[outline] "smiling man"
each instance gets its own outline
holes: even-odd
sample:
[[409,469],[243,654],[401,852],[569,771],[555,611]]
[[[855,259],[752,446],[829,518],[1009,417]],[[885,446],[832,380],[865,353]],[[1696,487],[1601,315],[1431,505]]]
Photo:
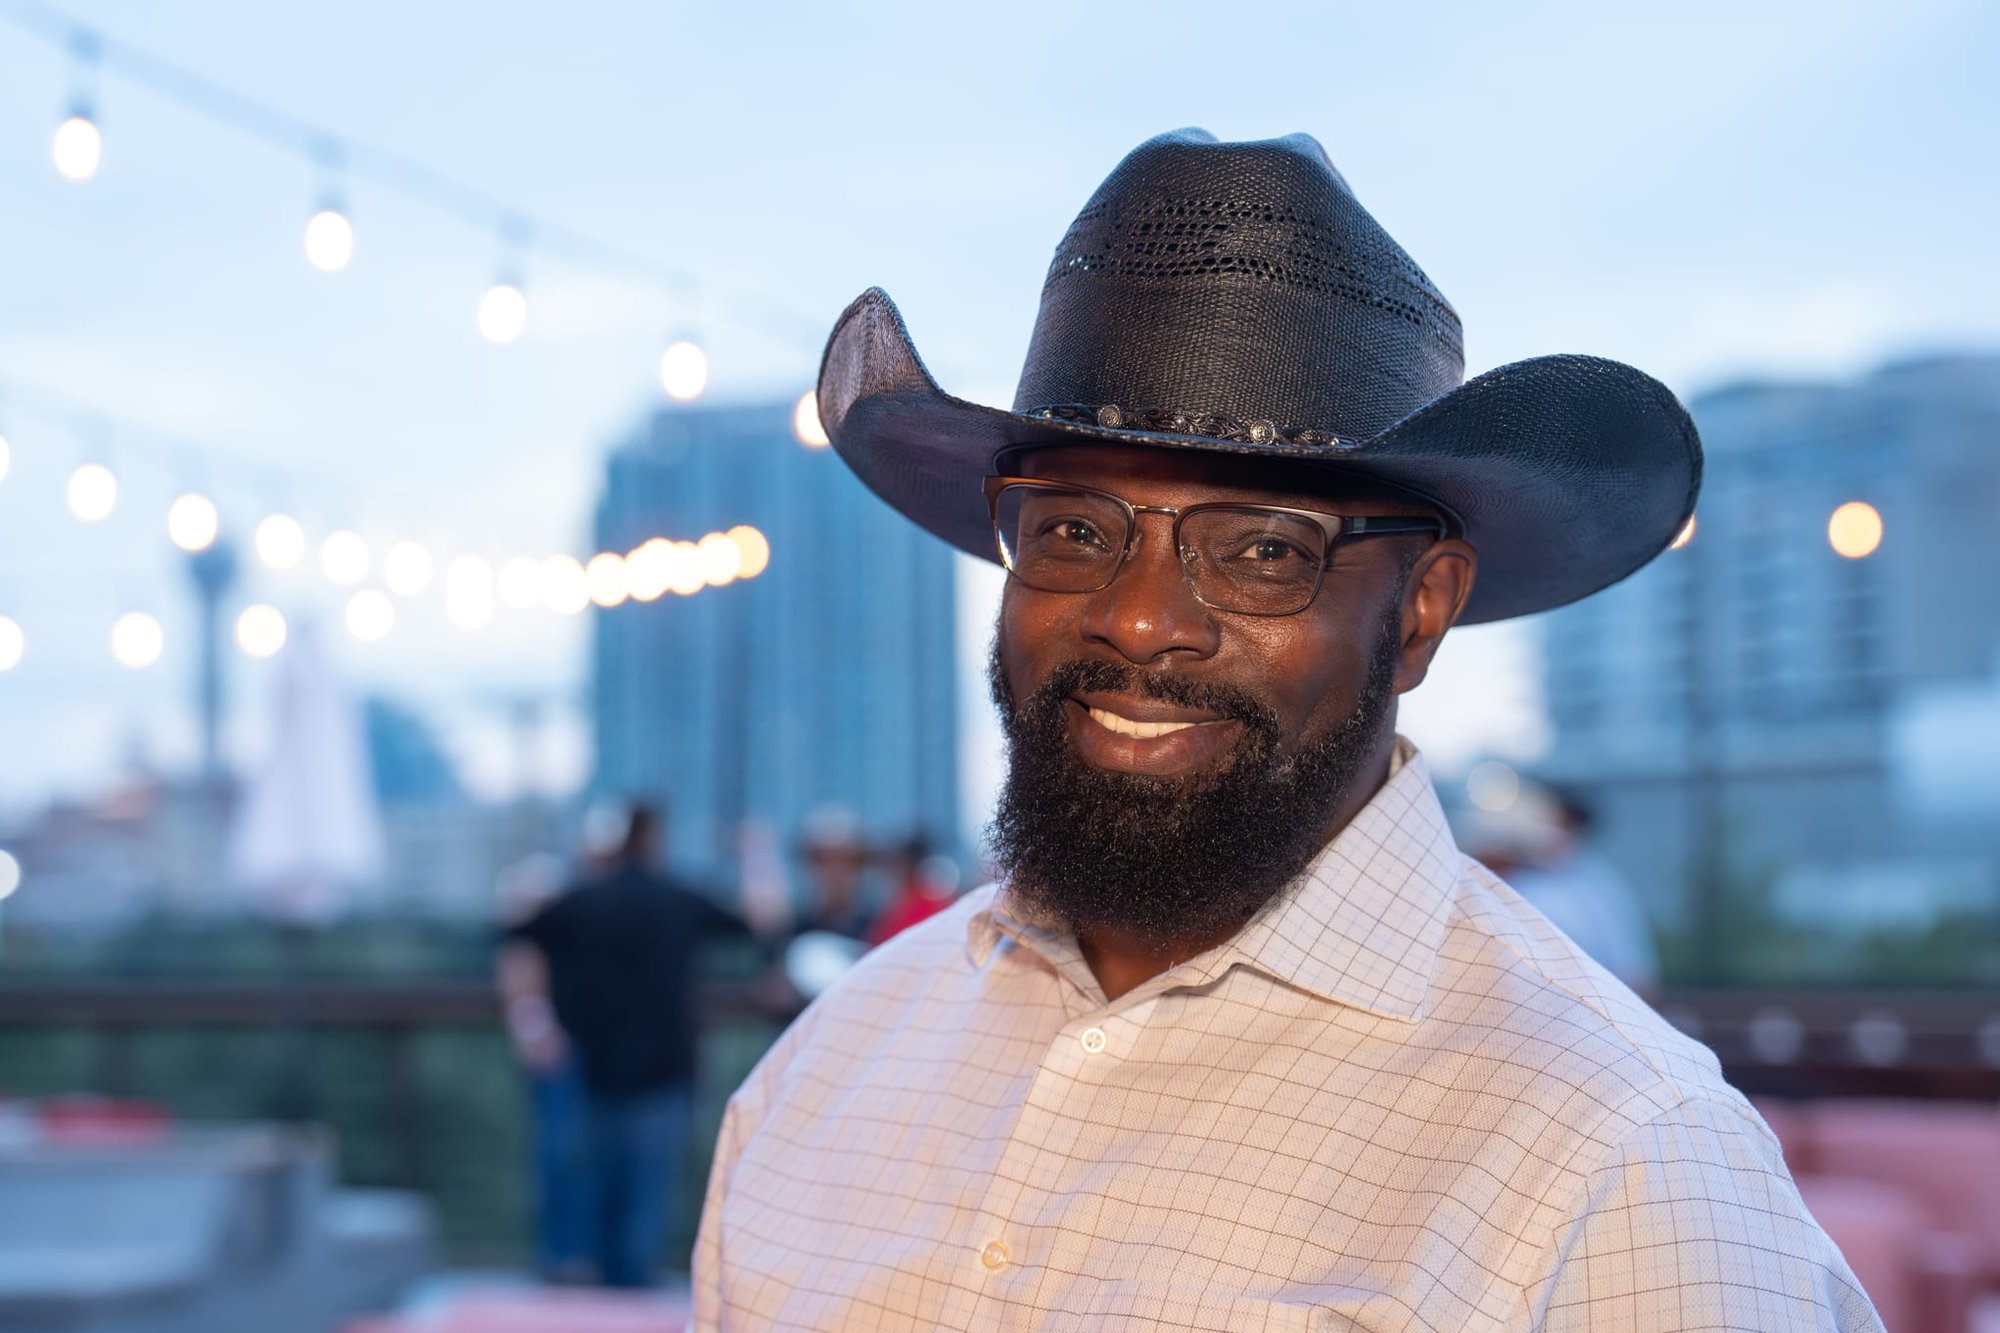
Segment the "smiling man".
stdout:
[[836,326],[821,373],[819,405],[836,450],[887,502],[944,539],[1010,571],[990,670],[1010,763],[990,840],[1006,878],[882,947],[792,1026],[732,1099],[717,1149],[697,1253],[697,1326],[733,1329],[1879,1329],[1840,1255],[1805,1213],[1770,1133],[1715,1065],[1452,842],[1420,756],[1394,733],[1397,696],[1419,685],[1450,627],[1557,607],[1624,577],[1662,551],[1693,510],[1701,453],[1688,417],[1665,389],[1629,366],[1572,355],[1523,361],[1463,383],[1458,318],[1307,137],[1228,145],[1186,130],[1142,144],[1102,184],[1056,250],[1013,412],[952,399],[928,377],[887,297],[866,293]]

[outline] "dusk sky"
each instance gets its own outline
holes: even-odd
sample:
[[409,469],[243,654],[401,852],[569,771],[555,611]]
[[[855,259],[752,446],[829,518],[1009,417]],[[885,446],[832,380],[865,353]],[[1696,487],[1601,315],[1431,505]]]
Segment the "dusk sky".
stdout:
[[[1469,373],[1540,352],[1583,351],[1631,361],[1687,396],[1746,375],[1841,376],[1928,349],[2000,347],[2000,265],[1994,254],[2000,9],[1986,3],[1679,5],[1644,13],[1608,5],[693,5],[574,0],[570,4],[71,0],[60,10],[115,43],[94,81],[104,165],[88,184],[59,178],[49,148],[74,83],[62,42],[41,39],[47,8],[0,0],[0,420],[13,463],[0,488],[0,612],[23,626],[27,655],[0,679],[0,803],[12,808],[102,785],[135,748],[172,767],[192,754],[193,613],[163,513],[180,490],[206,490],[239,540],[266,511],[294,512],[314,535],[353,525],[376,545],[414,537],[440,555],[583,555],[604,452],[662,401],[654,365],[671,337],[696,337],[709,352],[715,401],[799,395],[835,314],[871,283],[896,297],[932,370],[952,392],[1008,402],[1049,253],[1077,208],[1125,151],[1160,130],[1197,123],[1228,139],[1313,132],[1364,201],[1453,301],[1466,324]],[[476,634],[447,625],[437,593],[405,603],[387,640],[362,646],[338,632],[341,597],[317,573],[249,570],[241,596],[321,618],[355,679],[424,710],[482,791],[505,789],[501,703],[521,693],[563,701],[545,783],[572,784],[588,762],[579,717],[588,618],[508,611]],[[362,179],[339,179],[357,238],[352,266],[329,276],[304,262],[301,231],[328,180],[314,163],[142,87],[120,69],[122,43],[360,145],[394,150],[559,226],[647,259],[645,272],[530,244],[520,258],[529,305],[526,336],[503,348],[478,337],[472,311],[503,258],[499,237]],[[1406,727],[1447,767],[1485,748],[1531,757],[1543,733],[1529,632],[1516,625],[1454,635],[1433,681],[1406,707]],[[87,527],[64,510],[64,479],[91,457],[111,464],[124,484],[112,517]],[[111,621],[132,608],[160,616],[168,648],[146,672],[118,667],[106,647]],[[250,759],[272,668],[237,657],[234,748]],[[969,565],[961,637],[975,679],[997,576]],[[967,757],[977,802],[992,761],[981,729]]]

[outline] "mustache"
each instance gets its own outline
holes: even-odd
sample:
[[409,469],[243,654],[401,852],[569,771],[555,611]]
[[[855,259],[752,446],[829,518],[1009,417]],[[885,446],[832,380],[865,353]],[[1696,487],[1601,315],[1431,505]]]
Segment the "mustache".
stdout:
[[1038,684],[1020,711],[1030,715],[1046,715],[1059,709],[1066,700],[1079,693],[1092,692],[1130,694],[1239,721],[1258,733],[1277,734],[1278,720],[1274,710],[1243,689],[1224,685],[1203,683],[1179,675],[1143,670],[1116,662],[1076,659],[1058,665]]

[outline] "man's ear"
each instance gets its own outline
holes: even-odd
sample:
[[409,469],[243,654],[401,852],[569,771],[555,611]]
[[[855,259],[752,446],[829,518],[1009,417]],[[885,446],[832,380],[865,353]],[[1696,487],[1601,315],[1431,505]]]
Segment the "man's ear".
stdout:
[[1478,557],[1474,548],[1460,538],[1445,538],[1432,543],[1413,563],[1405,579],[1401,608],[1401,652],[1393,686],[1398,694],[1405,693],[1421,684],[1442,640],[1462,612],[1475,583]]

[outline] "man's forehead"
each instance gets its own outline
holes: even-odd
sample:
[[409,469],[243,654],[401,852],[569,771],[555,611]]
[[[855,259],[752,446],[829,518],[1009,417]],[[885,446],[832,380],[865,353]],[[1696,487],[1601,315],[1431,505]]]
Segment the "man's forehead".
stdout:
[[[1002,470],[1016,475],[1070,482],[1120,493],[1123,487],[1158,485],[1193,491],[1213,491],[1212,498],[1345,510],[1363,505],[1376,514],[1421,514],[1434,511],[1422,498],[1352,471],[1295,460],[1212,451],[1108,444],[1061,444],[1028,447],[1003,455]],[[1184,497],[1184,503],[1200,502],[1210,496]]]

